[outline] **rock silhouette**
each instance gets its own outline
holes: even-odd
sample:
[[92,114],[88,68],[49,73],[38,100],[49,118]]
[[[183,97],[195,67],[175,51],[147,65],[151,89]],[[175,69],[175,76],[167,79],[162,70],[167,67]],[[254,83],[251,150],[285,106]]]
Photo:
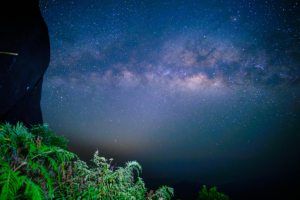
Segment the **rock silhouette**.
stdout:
[[0,2],[0,90],[0,122],[9,122],[14,125],[18,121],[22,122],[26,127],[30,128],[30,125],[43,124],[42,114],[40,105],[43,76],[50,62],[50,46],[48,30],[47,26],[41,14],[39,7],[39,0],[21,1],[23,0],[17,0],[13,1]]

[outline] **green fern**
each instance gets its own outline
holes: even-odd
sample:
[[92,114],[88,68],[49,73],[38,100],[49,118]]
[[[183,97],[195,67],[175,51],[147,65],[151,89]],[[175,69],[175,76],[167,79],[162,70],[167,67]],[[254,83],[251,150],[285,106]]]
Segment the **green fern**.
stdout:
[[37,200],[41,200],[43,199],[45,195],[42,189],[35,183],[26,177],[27,184],[24,195],[29,196],[32,198],[30,199]]
[[34,137],[34,135],[32,133],[28,132],[28,130],[25,126],[24,127],[22,122],[16,122],[18,123],[14,126],[7,122],[4,124],[2,124],[0,131],[0,139],[3,139],[3,137],[11,137],[15,138],[15,136],[22,136],[27,139],[30,139]]
[[47,123],[42,124],[44,125],[35,125],[31,127],[31,131],[34,136],[37,137],[39,136],[43,138],[43,144],[49,146],[56,146],[61,148],[67,150],[67,144],[69,140],[68,140],[62,136],[59,136],[55,135],[49,127]]
[[[142,169],[141,165],[135,161],[127,162],[124,168],[118,167],[114,171],[111,165],[112,159],[107,160],[103,157],[98,157],[98,151],[95,152],[93,161],[95,166],[90,168],[74,154],[67,151],[67,140],[52,133],[47,124],[34,126],[32,127],[31,132],[19,122],[15,127],[8,123],[4,124],[0,124],[0,156],[1,160],[0,177],[0,184],[1,194],[0,199],[77,199],[87,199],[91,200],[102,199],[128,199],[145,200],[145,184],[139,176]],[[154,198],[170,199],[174,192],[172,188],[163,185],[155,194]],[[133,180],[134,176],[134,170],[136,169],[138,177],[136,182]],[[23,176],[18,176],[21,172]],[[151,196],[148,200],[152,200]]]
[[[0,143],[2,148],[0,148],[0,155],[2,167],[0,172],[1,176],[0,189],[1,187],[1,199],[15,199],[16,194],[18,198],[35,199],[41,199],[45,198],[45,191],[47,191],[50,199],[53,195],[53,185],[61,184],[60,174],[65,172],[64,165],[68,163],[73,159],[77,157],[76,155],[61,148],[54,146],[47,146],[43,144],[41,138],[30,133],[26,127],[23,127],[22,123],[17,123],[17,126],[12,126],[8,123],[0,125]],[[55,179],[50,178],[49,168],[50,167],[52,172],[55,172]],[[18,178],[17,175],[22,172],[25,176]],[[35,177],[32,179],[27,177]],[[44,165],[48,165],[48,168]]]
[[1,159],[1,164],[0,162],[1,168],[0,173],[2,174],[0,177],[0,185],[2,185],[2,189],[0,199],[6,199],[8,200],[13,199],[11,200],[15,199],[17,192],[22,184],[23,183],[22,180],[24,179],[19,178],[18,175],[21,172],[14,172],[10,169],[9,164],[4,162]]

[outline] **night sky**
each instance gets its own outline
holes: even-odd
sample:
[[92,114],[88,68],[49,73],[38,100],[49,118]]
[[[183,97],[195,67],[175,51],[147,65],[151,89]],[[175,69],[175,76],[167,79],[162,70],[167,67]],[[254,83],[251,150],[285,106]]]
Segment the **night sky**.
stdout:
[[287,0],[283,1],[267,0],[207,1],[185,0],[168,1],[160,0],[114,0],[41,0],[40,9],[49,30],[51,46],[51,61],[44,77],[41,105],[44,120],[57,135],[64,135],[69,141],[68,150],[75,153],[90,165],[94,153],[98,148],[100,157],[114,158],[113,164],[124,167],[125,162],[135,160],[143,166],[142,178],[174,177],[189,181],[195,181],[208,184],[219,184],[239,180],[296,171],[299,167],[300,144],[300,2]]

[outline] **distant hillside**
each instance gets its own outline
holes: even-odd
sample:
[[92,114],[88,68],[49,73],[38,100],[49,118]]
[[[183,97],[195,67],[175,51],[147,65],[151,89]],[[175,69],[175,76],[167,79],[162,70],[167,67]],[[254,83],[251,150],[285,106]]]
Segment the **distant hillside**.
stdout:
[[280,199],[284,200],[295,199],[300,199],[299,189],[300,187],[300,178],[299,173],[292,173],[294,174],[277,175],[269,176],[255,179],[243,180],[226,184],[220,185],[218,187],[218,191],[227,194],[231,200],[241,200],[239,199],[248,200],[255,200]]
[[204,183],[191,182],[183,181],[169,186],[175,189],[175,197],[171,200],[178,200],[176,199],[187,200],[197,200],[199,192],[203,187],[203,185],[206,185],[208,189],[214,186],[217,186],[217,191],[229,196],[231,200],[267,200],[280,199],[284,200],[295,199],[300,199],[299,189],[300,187],[300,175],[296,173],[292,174],[271,176],[254,179],[243,180],[225,184],[220,185],[208,185]]
[[179,183],[169,186],[173,188],[174,188],[174,198],[171,199],[174,200],[178,200],[176,199],[187,200],[197,200],[199,195],[199,191],[201,191],[203,187],[203,185],[206,185],[207,188],[210,188],[214,186],[201,183],[184,181]]

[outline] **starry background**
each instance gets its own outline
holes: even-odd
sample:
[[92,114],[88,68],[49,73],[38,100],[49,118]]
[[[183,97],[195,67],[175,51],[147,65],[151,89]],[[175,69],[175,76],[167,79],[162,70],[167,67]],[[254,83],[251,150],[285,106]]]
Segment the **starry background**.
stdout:
[[65,136],[69,141],[68,148],[89,164],[95,151],[99,149],[99,155],[108,158],[115,158],[113,163],[123,167],[126,161],[137,160],[144,168],[141,177],[145,180],[152,178],[170,177],[209,184],[218,184],[250,178],[296,171],[299,167],[300,147],[300,70],[300,29],[299,2],[268,0],[261,1],[245,0],[234,1],[154,0],[128,1],[110,0],[50,0],[40,0],[40,9],[49,29],[51,48],[51,61],[44,78],[41,105],[44,120],[56,134]]

